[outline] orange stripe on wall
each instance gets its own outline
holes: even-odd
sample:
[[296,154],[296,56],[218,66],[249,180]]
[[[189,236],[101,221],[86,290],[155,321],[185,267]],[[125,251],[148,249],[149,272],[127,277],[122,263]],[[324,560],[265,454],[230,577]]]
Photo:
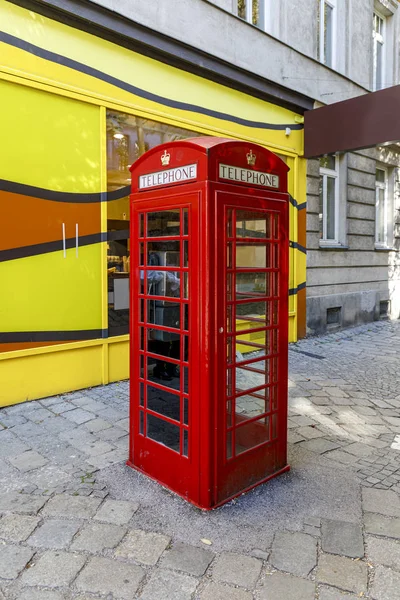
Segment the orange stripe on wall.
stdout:
[[50,346],[69,343],[76,341],[77,340],[70,340],[66,341],[42,342],[32,342],[10,343],[6,343],[0,344],[0,353],[5,352],[9,352],[41,347]]
[[0,191],[0,251],[58,240],[62,239],[62,223],[65,223],[66,233],[66,238],[74,238],[77,222],[80,236],[101,232],[101,218],[100,203],[79,203],[55,202],[8,192]]

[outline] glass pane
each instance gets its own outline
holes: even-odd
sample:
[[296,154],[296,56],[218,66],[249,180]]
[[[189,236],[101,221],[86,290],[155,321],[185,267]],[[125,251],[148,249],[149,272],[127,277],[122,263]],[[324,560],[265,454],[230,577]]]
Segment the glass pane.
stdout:
[[385,183],[385,171],[381,169],[376,169],[376,181],[377,181],[381,183]]
[[139,402],[140,406],[144,406],[144,385],[145,384],[141,383],[139,385]]
[[236,236],[239,238],[247,237],[262,238],[269,237],[269,216],[264,213],[254,211],[236,210]]
[[175,425],[147,413],[147,437],[170,448],[179,453],[180,449],[180,430],[179,426]]
[[139,237],[142,238],[144,237],[144,215],[143,213],[139,215]]
[[242,354],[257,351],[264,348],[265,354],[269,354],[270,350],[270,331],[259,331],[257,332],[252,332],[245,334],[240,334],[236,336],[236,350]]
[[272,439],[276,439],[278,435],[278,416],[279,415],[275,414],[273,415],[272,416]]
[[238,12],[238,16],[243,19],[246,19],[246,0],[238,0],[238,9],[237,7]]
[[336,240],[335,231],[335,222],[336,218],[335,209],[335,188],[336,180],[335,178],[327,177],[327,213],[326,217],[327,221],[327,239]]
[[250,303],[236,305],[236,331],[258,328],[269,325],[269,303],[261,302],[252,302]]
[[232,432],[227,432],[226,451],[226,458],[228,459],[232,458],[232,445],[233,447],[232,440]]
[[[159,271],[147,270],[147,294],[151,296],[180,297],[180,283],[179,272],[163,271]],[[143,277],[143,272],[141,272],[141,277]]]
[[180,420],[180,396],[178,395],[161,390],[150,385],[147,385],[147,408],[162,415],[179,422]]
[[147,237],[180,236],[180,212],[179,208],[174,210],[170,210],[147,213]]
[[236,368],[236,391],[239,392],[254,388],[260,386],[267,384],[266,378],[266,374],[264,373],[254,371],[251,366],[244,365],[246,366]]
[[[147,300],[147,323],[173,328],[180,328],[180,303],[157,300]],[[168,332],[158,331],[154,329],[152,339],[164,341],[171,341],[177,338],[176,334]]]
[[376,43],[376,61],[375,84],[375,90],[381,90],[383,86],[383,71],[382,67],[383,59],[383,44],[378,41]]
[[260,4],[259,0],[253,0],[252,3],[252,23],[257,26],[261,25],[260,24],[260,8],[259,4]]
[[183,210],[183,235],[186,236],[189,234],[189,219],[188,210],[189,209],[185,208]]
[[327,155],[320,158],[320,167],[326,169],[335,170],[336,166],[336,159],[334,155]]
[[179,366],[167,360],[148,358],[148,371],[147,378],[172,389],[179,391],[180,389],[180,375]]
[[180,263],[180,241],[168,241],[164,242],[147,242],[147,266],[174,266],[179,267]]
[[269,246],[256,244],[252,245],[246,245],[238,243],[236,247],[236,267],[241,268],[265,268],[270,267],[269,260],[270,259],[269,252]]
[[333,26],[333,8],[326,3],[325,2],[325,7],[324,34],[324,63],[328,66],[332,66],[332,58]]
[[260,296],[269,296],[270,292],[269,285],[269,273],[257,272],[250,272],[246,273],[236,273],[236,299],[240,300],[248,298],[256,298]]
[[144,435],[144,413],[145,412],[141,411],[139,413],[139,433],[142,435]]
[[385,243],[385,189],[379,189],[378,192],[379,199],[378,208],[378,239],[377,241],[381,243]]
[[323,238],[323,202],[324,178],[322,175],[319,179],[319,239]]
[[269,411],[269,390],[267,387],[265,393],[261,392],[253,393],[237,397],[235,401],[236,403],[235,420],[236,424],[240,424],[244,420],[254,418]]
[[189,433],[187,430],[183,430],[183,444],[182,455],[186,457],[188,457],[189,453]]
[[248,450],[265,442],[268,442],[270,438],[269,431],[269,417],[263,417],[265,418],[247,424],[237,428],[235,432],[236,441],[235,444],[235,449],[237,455]]
[[183,398],[184,407],[183,408],[184,412],[183,417],[183,423],[186,425],[190,424],[189,423],[189,399],[187,398]]

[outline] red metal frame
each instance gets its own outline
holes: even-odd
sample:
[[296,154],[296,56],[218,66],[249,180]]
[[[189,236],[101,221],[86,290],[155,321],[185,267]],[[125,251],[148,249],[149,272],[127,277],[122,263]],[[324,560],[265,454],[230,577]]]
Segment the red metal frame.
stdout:
[[[286,461],[288,302],[288,220],[287,167],[278,157],[263,148],[242,142],[212,138],[199,138],[159,146],[147,153],[132,166],[131,227],[131,376],[130,447],[128,464],[148,475],[201,508],[210,509],[289,469]],[[181,284],[185,275],[188,279],[189,297],[184,298],[184,286],[180,285],[179,297],[150,295],[147,283],[148,273],[161,269],[147,264],[147,249],[159,242],[180,242],[180,266],[162,266],[162,271],[179,272]],[[179,389],[171,389],[169,384],[150,377],[147,363],[159,355],[148,344],[150,330],[180,335],[180,357],[168,358],[169,362],[180,367]],[[220,163],[275,174],[281,179],[278,192],[256,185],[234,184],[220,180],[218,168]],[[183,183],[170,184],[143,191],[138,190],[139,176],[191,164],[197,165],[197,179]],[[227,231],[227,215],[233,220],[239,211],[258,216],[265,222],[279,222],[275,229],[263,237],[240,238],[235,227]],[[246,335],[263,334],[269,341],[263,354],[236,360],[228,365],[227,340]],[[149,236],[146,230],[146,214],[151,219],[165,211],[180,210],[180,234]],[[236,246],[250,245],[265,249],[265,267],[226,265],[228,243],[234,258]],[[226,282],[228,273],[235,291],[235,277],[243,275],[252,277],[255,272],[261,275],[266,285],[265,291],[246,293],[246,297],[227,298]],[[179,303],[180,328],[150,322],[148,312],[149,302]],[[255,302],[264,303],[266,315],[244,317],[252,326],[238,334],[226,331],[228,311],[244,310]],[[179,442],[174,448],[151,438],[146,426],[146,420],[171,428]],[[253,416],[235,415],[235,403],[246,402],[247,397],[259,404],[265,401],[265,410]],[[246,389],[236,390],[235,379],[238,370],[264,378],[262,383]],[[165,394],[167,410],[163,413],[159,406],[151,408],[153,394]],[[249,152],[257,155],[257,167],[247,165],[246,156]],[[184,243],[190,248],[188,266],[182,264]],[[246,340],[246,346],[259,352],[264,348],[257,342]],[[179,417],[166,414],[170,407],[169,398],[172,406],[179,405]],[[170,155],[169,165],[162,167],[160,159],[164,150]],[[183,231],[184,211],[188,213],[189,231]],[[227,455],[227,436],[232,438],[232,456]],[[231,373],[232,390],[227,396],[227,373]],[[189,388],[184,391],[184,373],[189,372]],[[184,338],[189,341],[189,356],[185,357]],[[189,420],[185,420],[184,403],[189,406]],[[226,411],[229,401],[232,407],[230,421]],[[185,329],[185,306],[188,311],[188,329]],[[235,441],[245,450],[235,453]],[[268,374],[263,374],[262,364],[269,366]],[[267,420],[268,426],[262,424],[261,418]],[[188,435],[187,452],[184,441]],[[232,315],[231,325],[237,322]]]

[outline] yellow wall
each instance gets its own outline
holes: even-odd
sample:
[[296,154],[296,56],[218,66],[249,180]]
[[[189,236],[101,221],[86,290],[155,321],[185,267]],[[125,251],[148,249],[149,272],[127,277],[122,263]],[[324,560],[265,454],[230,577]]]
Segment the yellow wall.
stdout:
[[[161,63],[86,33],[0,0],[0,27],[4,41],[0,42],[0,100],[4,126],[0,151],[0,177],[8,186],[19,185],[18,190],[0,196],[0,216],[9,210],[11,202],[18,192],[23,210],[15,221],[14,246],[0,248],[0,406],[128,377],[128,337],[101,339],[7,352],[1,342],[1,333],[38,332],[71,332],[107,329],[106,245],[99,238],[79,248],[78,257],[74,246],[64,252],[60,248],[31,256],[9,258],[1,252],[47,242],[61,242],[61,223],[67,223],[67,238],[73,238],[75,221],[84,223],[86,235],[99,235],[106,232],[107,210],[99,195],[106,190],[105,108],[109,108],[209,134],[240,138],[262,144],[284,156],[289,166],[289,190],[298,202],[305,202],[305,175],[299,157],[303,149],[303,131],[293,129],[289,137],[285,135],[285,127],[297,127],[301,119],[293,112]],[[305,280],[305,264],[297,250],[291,249],[290,287],[294,288]],[[296,340],[296,295],[290,297],[290,337]],[[291,239],[297,241],[297,209],[291,205]],[[48,202],[52,207],[52,222],[46,222]],[[80,216],[74,219],[73,205]],[[26,243],[27,236],[37,241]],[[282,126],[278,131],[270,124]]]

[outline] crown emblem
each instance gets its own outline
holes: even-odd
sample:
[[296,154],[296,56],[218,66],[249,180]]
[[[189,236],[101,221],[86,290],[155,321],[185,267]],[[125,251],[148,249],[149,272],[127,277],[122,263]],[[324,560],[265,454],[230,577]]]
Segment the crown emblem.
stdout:
[[161,156],[161,162],[162,166],[168,166],[170,161],[170,155],[165,149],[164,152]]
[[250,149],[249,153],[246,154],[247,160],[248,165],[254,166],[256,161],[256,156],[257,155],[253,154],[252,149]]

